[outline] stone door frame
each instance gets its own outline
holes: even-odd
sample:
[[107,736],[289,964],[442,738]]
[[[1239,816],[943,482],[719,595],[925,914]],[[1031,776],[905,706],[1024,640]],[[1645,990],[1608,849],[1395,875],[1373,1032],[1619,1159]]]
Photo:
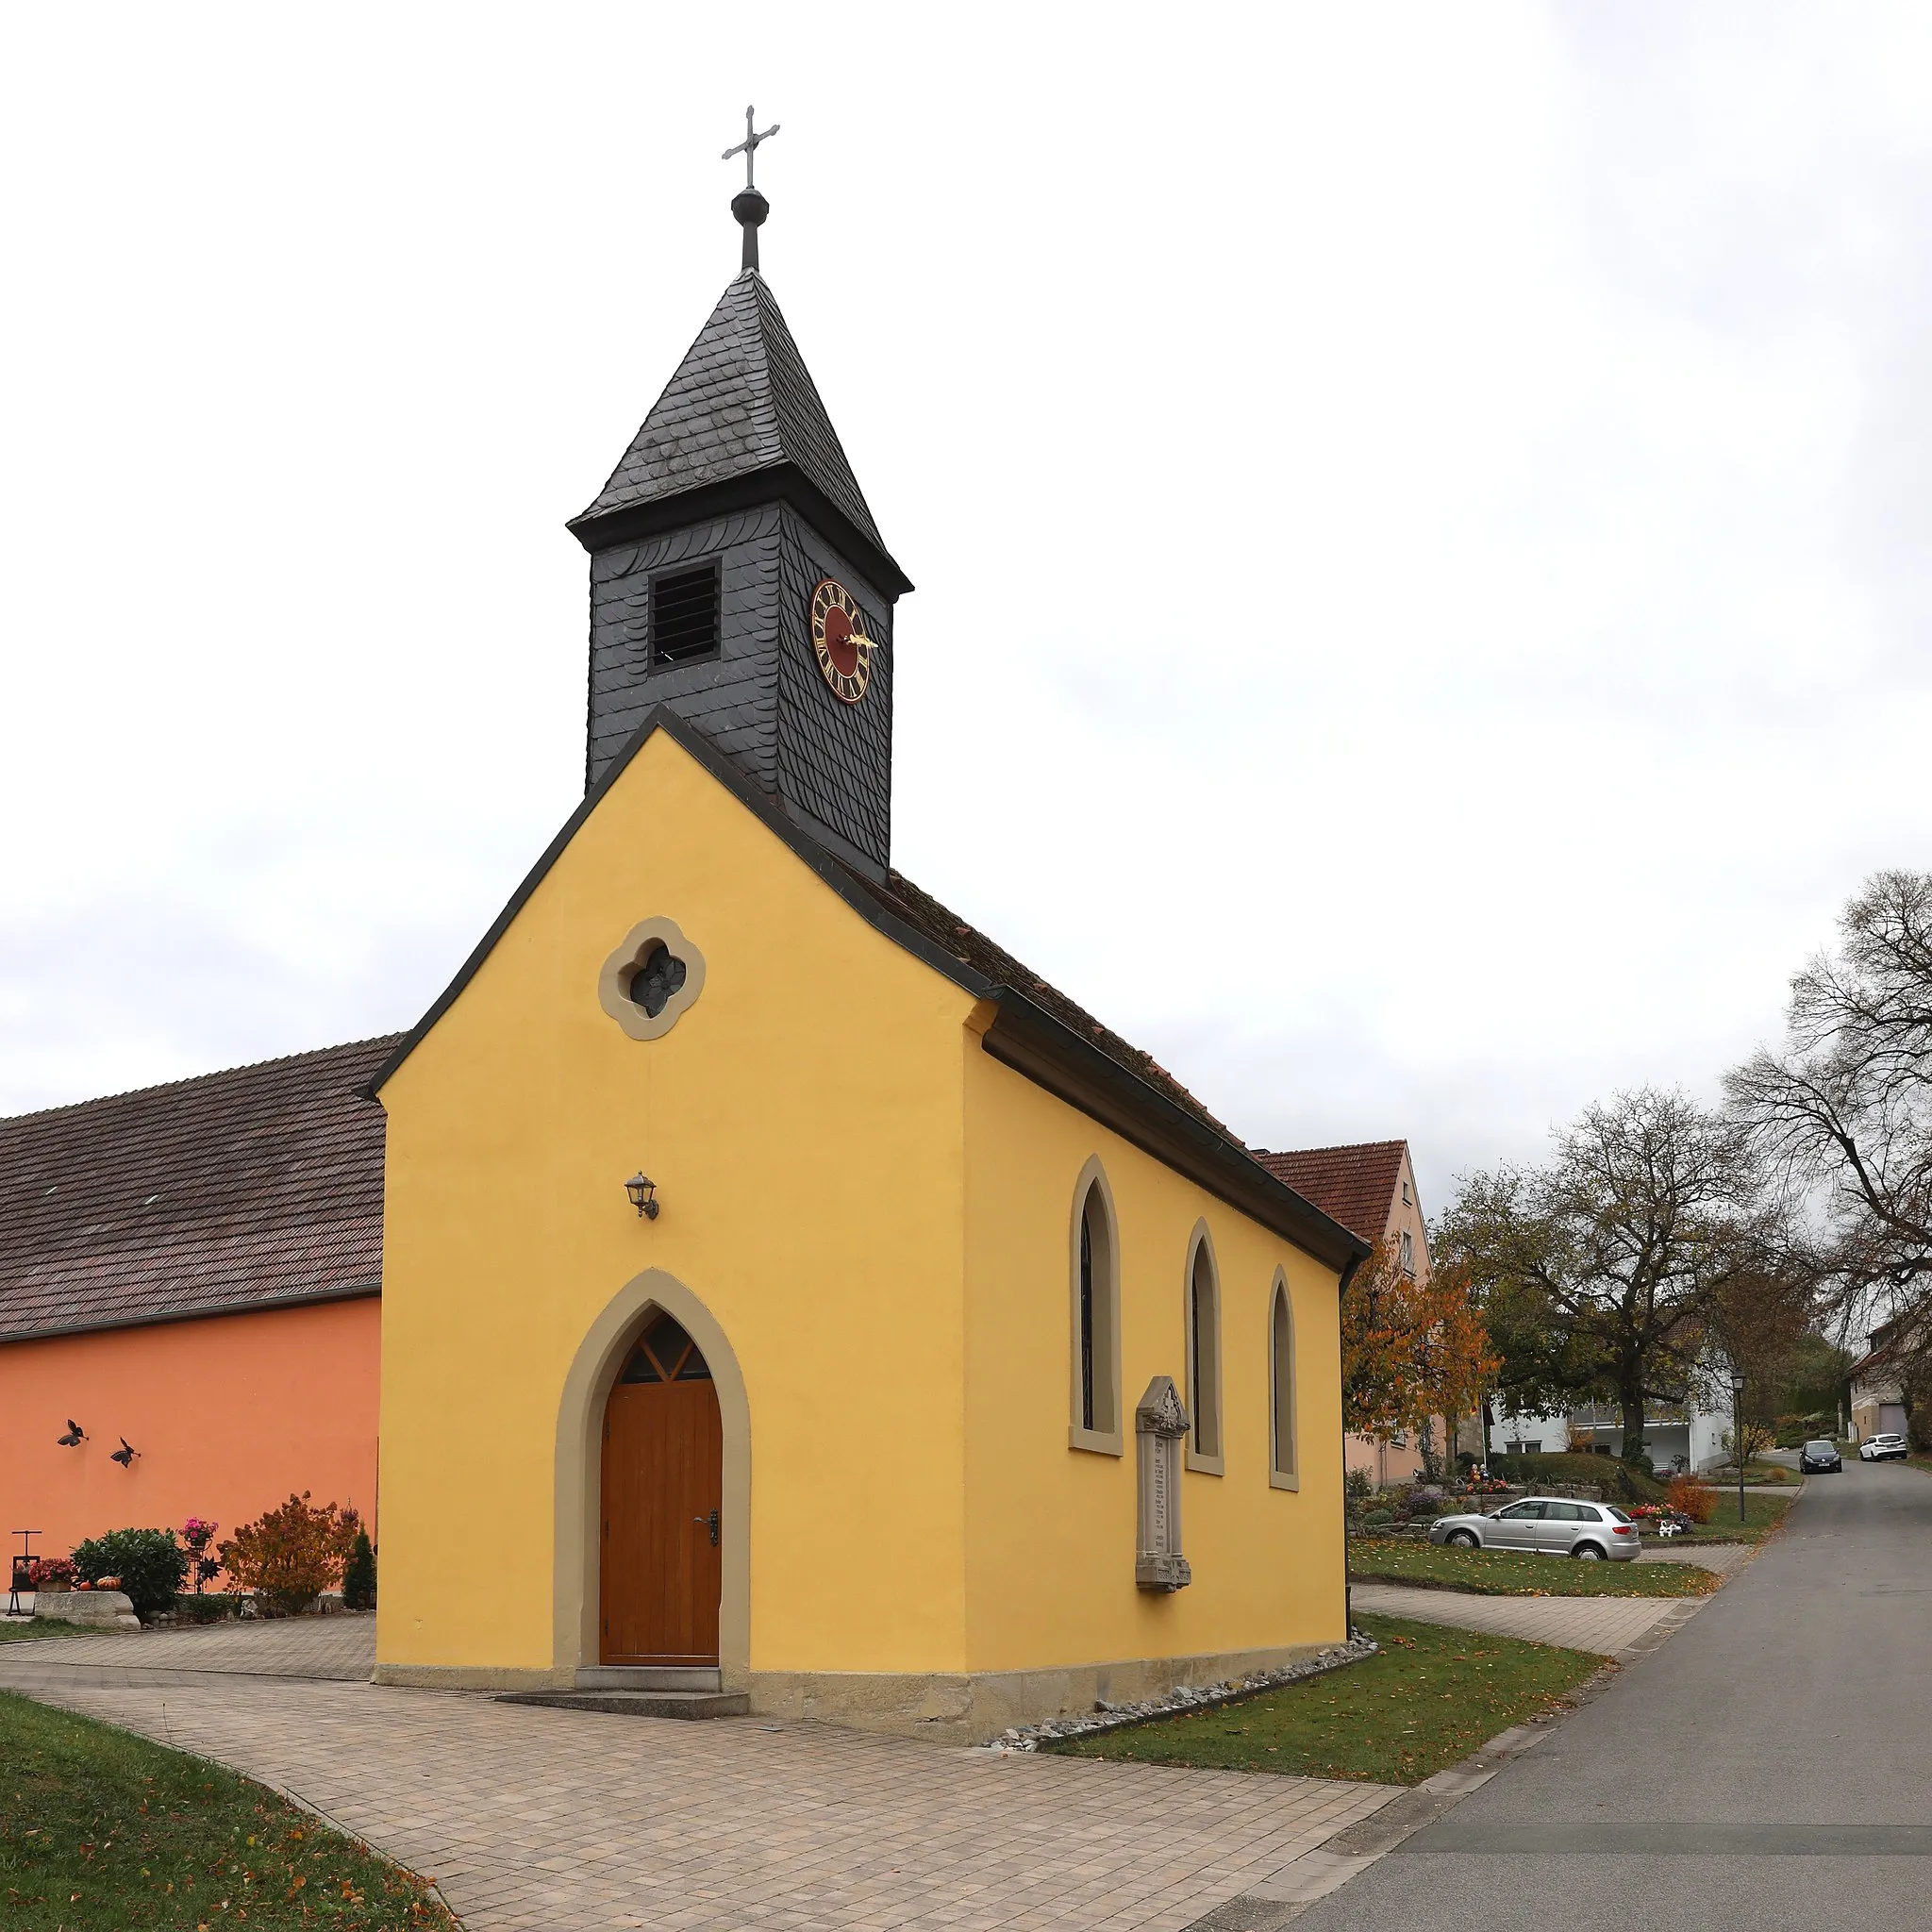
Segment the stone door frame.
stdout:
[[562,1683],[599,1662],[602,1431],[607,1401],[629,1354],[655,1312],[668,1312],[691,1335],[708,1364],[719,1402],[723,1439],[719,1666],[724,1690],[745,1690],[749,1684],[751,1443],[748,1402],[741,1370],[722,1327],[698,1297],[674,1276],[652,1268],[625,1285],[591,1324],[566,1376],[559,1405],[555,1461],[554,1670]]

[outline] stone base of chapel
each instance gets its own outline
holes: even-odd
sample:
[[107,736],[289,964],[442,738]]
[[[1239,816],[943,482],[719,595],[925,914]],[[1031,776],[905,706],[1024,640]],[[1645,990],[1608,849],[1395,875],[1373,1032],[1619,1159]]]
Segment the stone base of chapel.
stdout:
[[[725,1691],[749,1691],[752,1715],[823,1722],[956,1744],[987,1743],[1007,1728],[1091,1711],[1097,1703],[1128,1704],[1154,1698],[1180,1686],[1205,1686],[1301,1662],[1341,1641],[1339,1637],[1325,1641],[1167,1658],[1126,1659],[1030,1670],[974,1673],[724,1672]],[[575,1674],[529,1669],[377,1663],[373,1675],[377,1684],[447,1690],[534,1691],[573,1688]]]
[[747,1683],[754,1715],[823,1721],[955,1744],[988,1743],[1008,1727],[1092,1711],[1097,1703],[1126,1704],[1154,1698],[1183,1685],[1205,1686],[1306,1660],[1341,1639],[1322,1642],[1169,1658],[1131,1659],[1009,1672],[907,1674],[752,1672]]

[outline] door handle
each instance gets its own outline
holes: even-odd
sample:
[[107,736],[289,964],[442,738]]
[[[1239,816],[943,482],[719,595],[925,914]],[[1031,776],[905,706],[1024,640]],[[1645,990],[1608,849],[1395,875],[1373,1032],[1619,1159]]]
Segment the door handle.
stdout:
[[692,1521],[700,1526],[708,1528],[710,1545],[715,1548],[719,1546],[720,1539],[720,1512],[714,1509],[707,1516],[694,1517]]

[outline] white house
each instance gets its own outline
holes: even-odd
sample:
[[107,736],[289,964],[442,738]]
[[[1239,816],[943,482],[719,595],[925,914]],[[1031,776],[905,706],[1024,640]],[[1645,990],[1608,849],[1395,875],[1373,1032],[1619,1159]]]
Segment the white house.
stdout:
[[1855,1438],[1861,1442],[1879,1433],[1906,1434],[1907,1426],[1907,1413],[1899,1360],[1899,1323],[1888,1321],[1868,1335],[1868,1352],[1850,1371],[1851,1415]]
[[[1726,1374],[1707,1373],[1687,1405],[1648,1405],[1646,1411],[1643,1446],[1659,1473],[1673,1469],[1701,1472],[1728,1460],[1727,1440],[1732,1426]],[[1624,1443],[1620,1409],[1612,1405],[1585,1405],[1565,1413],[1501,1414],[1491,1431],[1489,1453],[1595,1453],[1620,1457]]]

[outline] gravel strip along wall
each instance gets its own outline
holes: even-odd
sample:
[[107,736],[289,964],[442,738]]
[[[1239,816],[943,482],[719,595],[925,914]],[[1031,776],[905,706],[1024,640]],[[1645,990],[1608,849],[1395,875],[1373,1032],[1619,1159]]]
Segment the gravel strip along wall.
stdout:
[[1205,1687],[1182,1686],[1158,1699],[1129,1704],[1100,1703],[1091,1714],[1054,1718],[1039,1724],[1008,1728],[993,1742],[993,1747],[1020,1751],[1035,1751],[1041,1742],[1106,1733],[1152,1719],[1228,1705],[1290,1683],[1335,1671],[1376,1655],[1380,1646],[1366,1637],[1357,1636],[1344,1645],[1332,1647],[1298,1663]]

